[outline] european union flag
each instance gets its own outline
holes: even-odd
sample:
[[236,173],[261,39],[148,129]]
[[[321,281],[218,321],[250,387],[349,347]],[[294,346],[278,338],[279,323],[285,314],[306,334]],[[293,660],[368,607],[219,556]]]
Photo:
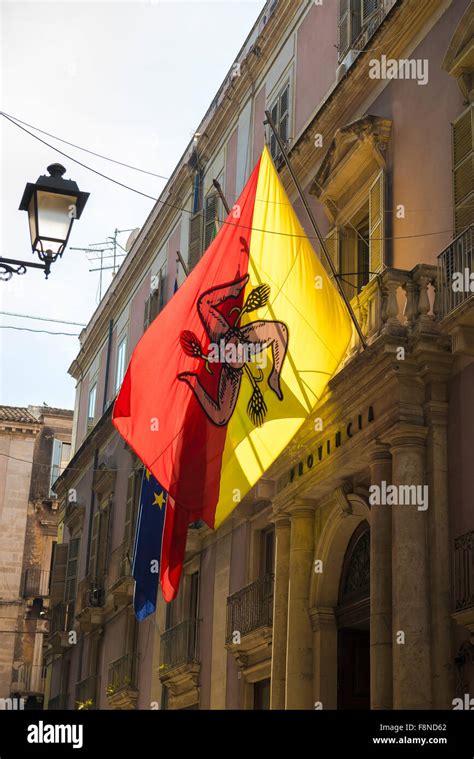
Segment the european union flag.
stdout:
[[160,573],[162,540],[168,494],[146,468],[143,474],[140,497],[138,523],[134,548],[133,565],[132,573],[136,582],[134,598],[134,607],[136,618],[141,621],[155,612]]

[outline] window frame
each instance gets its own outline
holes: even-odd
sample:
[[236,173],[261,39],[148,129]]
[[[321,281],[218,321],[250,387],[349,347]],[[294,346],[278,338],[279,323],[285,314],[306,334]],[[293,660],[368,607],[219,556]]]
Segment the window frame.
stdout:
[[[123,332],[120,338],[117,342],[117,348],[115,372],[115,381],[114,385],[115,395],[119,392],[122,383],[125,376],[127,359],[126,361],[127,349],[127,333]],[[123,358],[123,366],[121,360],[122,356]],[[124,348],[123,352],[121,351],[122,347]],[[120,374],[119,369],[121,369],[121,377]]]

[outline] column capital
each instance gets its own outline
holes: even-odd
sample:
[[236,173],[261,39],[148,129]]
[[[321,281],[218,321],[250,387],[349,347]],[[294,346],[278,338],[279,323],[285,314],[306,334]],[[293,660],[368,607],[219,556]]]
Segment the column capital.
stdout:
[[398,424],[393,430],[388,437],[390,444],[390,450],[392,453],[397,449],[409,447],[409,448],[418,447],[425,447],[428,434],[428,429],[422,425]]
[[330,607],[313,607],[309,612],[313,632],[317,632],[325,627],[334,627],[336,624],[336,616],[334,608]]
[[290,514],[285,509],[281,509],[273,513],[269,518],[270,522],[274,523],[276,530],[280,529],[284,527],[290,527]]
[[300,497],[296,497],[290,505],[287,506],[287,511],[291,519],[299,517],[312,516],[316,509],[317,501],[312,499],[307,499]]
[[390,445],[387,443],[383,443],[377,439],[371,447],[369,451],[370,463],[391,462],[391,456]]

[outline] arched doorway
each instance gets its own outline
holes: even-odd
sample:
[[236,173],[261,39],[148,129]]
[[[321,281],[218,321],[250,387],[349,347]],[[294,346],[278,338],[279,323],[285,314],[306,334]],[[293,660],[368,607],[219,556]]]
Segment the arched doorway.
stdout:
[[353,533],[345,553],[340,580],[336,619],[338,631],[337,704],[339,709],[370,709],[370,526],[364,520]]

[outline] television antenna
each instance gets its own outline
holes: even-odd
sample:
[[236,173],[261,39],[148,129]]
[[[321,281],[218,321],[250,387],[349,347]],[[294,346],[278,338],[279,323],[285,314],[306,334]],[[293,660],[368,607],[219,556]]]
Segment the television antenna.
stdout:
[[[98,302],[102,300],[103,280],[103,271],[112,271],[112,278],[116,274],[122,262],[138,236],[141,228],[125,229],[120,230],[116,228],[113,235],[107,237],[106,240],[96,243],[92,243],[87,247],[71,247],[70,250],[82,251],[86,253],[89,263],[99,262],[98,268],[90,268],[89,272],[100,271],[99,280],[99,285]],[[118,236],[126,232],[130,233],[124,246],[118,241]],[[108,259],[112,259],[112,265],[108,265]],[[107,259],[107,265],[103,264]]]

